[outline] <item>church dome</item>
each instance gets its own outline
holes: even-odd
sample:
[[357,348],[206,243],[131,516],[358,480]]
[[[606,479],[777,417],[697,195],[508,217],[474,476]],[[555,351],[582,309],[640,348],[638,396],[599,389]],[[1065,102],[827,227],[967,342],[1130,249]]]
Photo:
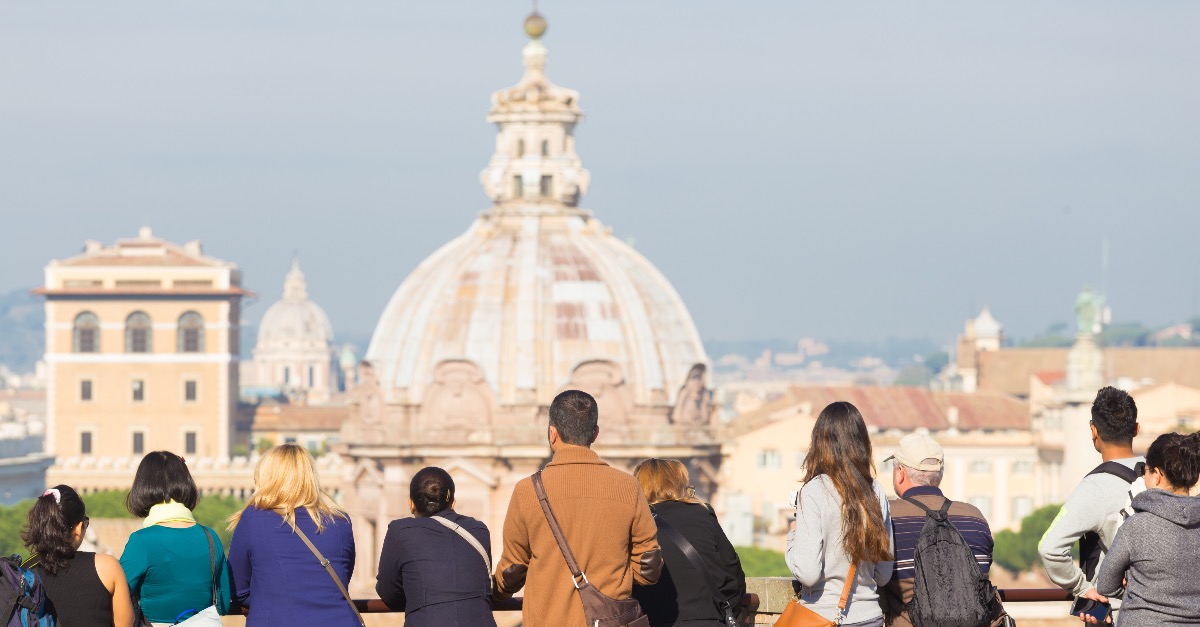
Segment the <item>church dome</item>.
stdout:
[[708,360],[690,314],[674,288],[653,265],[589,213],[575,206],[591,180],[575,151],[574,127],[582,118],[578,93],[551,83],[545,76],[546,49],[536,35],[524,49],[525,75],[517,85],[494,93],[488,119],[499,127],[495,152],[480,179],[493,204],[461,235],[443,246],[422,262],[397,289],[379,320],[366,355],[387,404],[417,405],[428,401],[429,390],[441,383],[445,368],[465,368],[486,389],[492,407],[546,405],[567,385],[591,389],[622,388],[630,407],[671,407],[679,396],[695,396],[682,389],[691,377],[699,387]]
[[308,299],[304,274],[300,270],[298,260],[293,260],[292,267],[285,279],[283,297],[267,310],[260,321],[255,349],[256,355],[269,352],[317,350],[327,353],[331,350],[333,331],[329,318],[320,306]]

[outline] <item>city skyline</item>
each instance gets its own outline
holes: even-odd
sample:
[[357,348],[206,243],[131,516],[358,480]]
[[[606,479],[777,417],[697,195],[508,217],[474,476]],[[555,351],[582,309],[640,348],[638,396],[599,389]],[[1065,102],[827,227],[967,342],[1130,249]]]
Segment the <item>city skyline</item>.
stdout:
[[[1195,316],[1198,257],[1187,236],[1195,229],[1200,129],[1192,116],[1200,91],[1186,73],[1200,61],[1200,43],[1183,36],[1198,9],[1182,4],[1147,9],[1074,3],[1044,8],[1028,3],[1000,9],[931,4],[914,11],[878,4],[866,16],[835,7],[774,8],[755,13],[715,4],[573,6],[542,5],[548,20],[549,76],[580,93],[587,118],[578,130],[579,152],[594,181],[582,204],[655,263],[680,292],[705,339],[947,337],[986,304],[1014,336],[1031,336],[1068,317],[1079,287],[1101,287],[1101,240],[1110,239],[1108,294],[1116,319],[1162,324]],[[170,8],[130,2],[58,16],[33,5],[0,7],[0,81],[14,90],[0,105],[7,145],[0,153],[1,215],[10,226],[0,238],[0,292],[36,286],[46,261],[76,253],[86,238],[110,242],[147,225],[172,241],[202,239],[211,254],[237,262],[260,299],[245,312],[252,323],[275,301],[293,253],[299,253],[314,300],[327,309],[338,332],[369,334],[392,292],[420,261],[489,206],[477,180],[494,140],[484,119],[488,94],[519,77],[524,4],[394,7],[370,2],[349,13],[312,3]]]

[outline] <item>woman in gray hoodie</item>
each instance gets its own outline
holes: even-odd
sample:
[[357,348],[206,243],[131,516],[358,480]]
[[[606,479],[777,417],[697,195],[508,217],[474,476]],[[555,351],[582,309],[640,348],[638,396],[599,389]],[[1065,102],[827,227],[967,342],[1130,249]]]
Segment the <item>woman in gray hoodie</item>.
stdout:
[[1132,504],[1136,513],[1121,526],[1102,564],[1095,587],[1101,595],[1114,596],[1125,590],[1117,622],[1118,627],[1132,627],[1200,624],[1200,578],[1195,576],[1196,556],[1200,554],[1200,498],[1189,496],[1189,491],[1200,478],[1200,434],[1182,435],[1173,433],[1160,436],[1150,447],[1146,456],[1145,481],[1148,489],[1134,497]]

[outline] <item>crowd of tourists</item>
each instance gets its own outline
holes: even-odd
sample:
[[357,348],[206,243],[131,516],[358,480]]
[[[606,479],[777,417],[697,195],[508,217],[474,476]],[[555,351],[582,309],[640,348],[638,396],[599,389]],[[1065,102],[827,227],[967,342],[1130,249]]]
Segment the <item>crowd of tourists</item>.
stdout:
[[[379,557],[376,590],[387,607],[403,611],[408,626],[494,626],[493,605],[523,590],[523,624],[529,627],[572,625],[653,627],[743,625],[744,571],[712,508],[696,497],[683,462],[650,458],[637,465],[632,476],[605,463],[591,448],[600,431],[596,399],[581,391],[566,391],[552,401],[547,431],[552,458],[545,468],[515,485],[502,531],[502,554],[493,567],[491,534],[485,523],[455,510],[456,484],[444,469],[427,466],[410,479],[409,516],[389,524]],[[321,490],[313,457],[302,447],[288,443],[265,452],[255,470],[253,496],[228,522],[232,537],[227,555],[219,536],[192,515],[200,495],[183,458],[163,450],[148,454],[138,468],[125,505],[143,526],[130,536],[120,558],[79,550],[89,523],[83,498],[66,484],[48,489],[32,506],[21,538],[32,554],[20,565],[26,594],[13,607],[25,617],[70,627],[163,625],[214,626],[236,605],[246,611],[248,626],[364,625],[347,591],[356,559],[350,518]],[[851,403],[835,401],[822,411],[814,424],[785,555],[796,593],[776,625],[1002,626],[1013,624],[988,576],[994,543],[987,520],[976,507],[948,499],[939,488],[946,467],[942,447],[922,433],[905,435],[890,458],[895,498],[889,501],[875,472],[873,449],[862,414]],[[1194,494],[1200,474],[1200,434],[1160,436],[1140,458],[1131,447],[1138,430],[1134,400],[1124,391],[1104,387],[1092,403],[1091,440],[1105,462],[1080,482],[1038,547],[1050,578],[1078,599],[1071,609],[1083,622],[1125,625],[1200,625],[1200,582],[1187,574],[1200,552],[1200,502]],[[1076,541],[1081,545],[1080,564],[1071,559]]]

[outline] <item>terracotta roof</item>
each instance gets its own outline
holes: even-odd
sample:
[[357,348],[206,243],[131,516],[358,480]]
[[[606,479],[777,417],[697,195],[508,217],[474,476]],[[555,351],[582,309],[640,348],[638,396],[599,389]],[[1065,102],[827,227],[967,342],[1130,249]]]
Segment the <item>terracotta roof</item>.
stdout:
[[1062,370],[1057,370],[1053,371],[1043,371],[1035,372],[1034,376],[1038,378],[1044,385],[1053,385],[1061,381],[1065,380],[1066,373]]
[[328,405],[314,406],[279,404],[265,404],[258,407],[254,415],[251,431],[338,431],[349,416],[350,407],[345,405]]
[[[1137,381],[1150,379],[1157,383],[1173,382],[1192,387],[1200,387],[1200,347],[1115,347],[1104,349],[1106,379],[1129,378]],[[1005,349],[998,351],[979,353],[978,390],[1006,393],[1021,396],[1028,396],[1030,377],[1039,373],[1065,370],[1069,348],[1051,348],[1047,349]]]
[[990,392],[975,393],[949,392],[934,392],[924,388],[904,387],[791,386],[781,398],[735,420],[735,433],[741,433],[755,429],[774,420],[794,407],[793,413],[799,413],[802,405],[811,403],[811,412],[815,417],[827,405],[836,401],[849,401],[861,411],[868,425],[883,431],[892,429],[911,431],[922,427],[937,432],[951,427],[948,417],[951,406],[958,410],[958,428],[962,430],[1029,430],[1031,425],[1028,404],[1009,395]]

